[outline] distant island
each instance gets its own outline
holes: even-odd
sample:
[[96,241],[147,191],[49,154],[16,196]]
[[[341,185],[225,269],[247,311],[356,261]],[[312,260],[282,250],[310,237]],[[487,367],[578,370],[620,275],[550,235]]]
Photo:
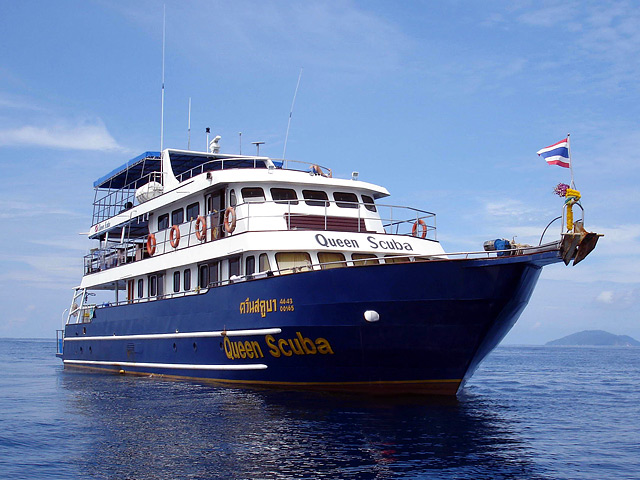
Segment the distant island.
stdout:
[[625,335],[617,335],[601,330],[587,330],[576,333],[563,337],[559,339],[547,342],[546,345],[567,346],[575,346],[579,345],[592,346],[640,346],[640,342],[629,336]]

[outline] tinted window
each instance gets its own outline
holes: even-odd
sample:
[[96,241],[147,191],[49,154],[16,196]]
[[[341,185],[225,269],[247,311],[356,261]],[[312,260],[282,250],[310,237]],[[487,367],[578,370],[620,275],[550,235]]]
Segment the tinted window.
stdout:
[[245,275],[251,275],[255,273],[255,258],[254,256],[250,256],[246,258],[245,273]]
[[356,195],[352,193],[340,192],[334,192],[333,195],[335,201],[338,207],[345,208],[358,208],[358,199]]
[[370,211],[375,212],[377,211],[374,202],[373,198],[367,195],[362,195],[362,198],[365,208]]
[[201,288],[205,288],[208,286],[209,282],[209,266],[207,265],[201,265],[199,268],[199,285]]
[[155,275],[149,277],[148,287],[149,289],[149,296],[152,297],[157,295],[157,279]]
[[240,257],[234,257],[229,259],[229,278],[240,275]]
[[178,225],[183,223],[184,221],[184,211],[181,207],[180,209],[174,210],[171,215],[172,221],[172,225]]
[[276,203],[287,203],[291,204],[296,205],[298,204],[296,191],[292,189],[278,188],[271,188],[270,190],[272,198]]
[[187,216],[187,220],[191,221],[197,218],[199,214],[199,203],[197,202],[187,206],[186,214]]
[[143,279],[139,279],[138,282],[138,298],[142,298],[144,294],[144,283]]
[[263,189],[259,187],[246,187],[241,189],[242,196],[245,202],[249,202],[260,203],[265,201],[265,197]]
[[189,269],[185,269],[183,275],[183,285],[184,291],[189,291],[191,288],[191,270]]
[[327,196],[326,192],[322,191],[308,190],[303,190],[302,192],[305,199],[306,204],[312,206],[323,206],[327,205],[328,196]]
[[180,290],[180,271],[175,271],[173,275],[173,292],[179,292]]
[[158,231],[164,230],[169,228],[169,214],[165,214],[158,217]]

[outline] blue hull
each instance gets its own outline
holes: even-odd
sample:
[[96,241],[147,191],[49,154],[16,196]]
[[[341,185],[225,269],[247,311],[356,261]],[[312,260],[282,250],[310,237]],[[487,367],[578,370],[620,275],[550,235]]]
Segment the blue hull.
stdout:
[[[557,251],[529,255],[483,259],[439,261],[378,265],[307,272],[248,281],[210,289],[202,294],[97,309],[91,322],[66,325],[63,356],[66,366],[104,369],[116,372],[169,375],[231,383],[379,393],[421,393],[454,395],[486,356],[502,339],[514,324],[530,298],[543,266],[560,260]],[[369,323],[363,316],[369,309],[379,313],[379,321]]]

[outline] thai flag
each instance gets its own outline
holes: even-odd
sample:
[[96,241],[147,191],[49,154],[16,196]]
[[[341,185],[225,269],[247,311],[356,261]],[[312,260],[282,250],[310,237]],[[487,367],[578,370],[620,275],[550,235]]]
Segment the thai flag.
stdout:
[[537,154],[542,157],[551,165],[557,165],[566,168],[570,168],[569,141],[567,137],[559,142],[544,148],[538,151]]

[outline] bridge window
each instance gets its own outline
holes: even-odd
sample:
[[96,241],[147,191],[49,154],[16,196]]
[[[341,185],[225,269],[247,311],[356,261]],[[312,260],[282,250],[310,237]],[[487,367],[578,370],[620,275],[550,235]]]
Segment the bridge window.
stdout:
[[341,208],[358,208],[358,200],[357,196],[353,193],[341,192],[334,192],[333,196],[337,206]]
[[312,206],[324,206],[328,204],[328,198],[327,193],[323,191],[309,190],[303,190],[302,192],[305,199],[305,204]]
[[367,195],[362,195],[362,200],[366,209],[370,211],[375,212],[377,211],[372,197]]
[[189,221],[195,220],[199,215],[199,202],[197,202],[187,206],[186,212],[186,216]]
[[169,214],[165,214],[160,216],[159,216],[157,221],[158,223],[158,231],[160,231],[165,230],[169,228]]
[[271,270],[269,259],[267,254],[266,253],[262,253],[259,257],[259,271],[261,272],[265,272]]
[[265,197],[263,189],[259,187],[246,187],[241,189],[242,196],[245,202],[250,203],[262,203],[265,201]]
[[[346,267],[345,257],[342,253],[334,252],[318,252],[318,259],[321,264],[321,269],[330,269],[337,268]],[[330,262],[341,262],[339,263],[328,263]]]
[[184,221],[184,209],[180,208],[181,209],[174,210],[171,215],[172,223],[172,225],[179,225],[183,223]]
[[249,256],[246,258],[245,271],[245,275],[253,275],[255,272],[255,256]]
[[272,198],[276,203],[281,203],[294,205],[298,204],[296,191],[292,189],[278,188],[271,188],[270,190]]

